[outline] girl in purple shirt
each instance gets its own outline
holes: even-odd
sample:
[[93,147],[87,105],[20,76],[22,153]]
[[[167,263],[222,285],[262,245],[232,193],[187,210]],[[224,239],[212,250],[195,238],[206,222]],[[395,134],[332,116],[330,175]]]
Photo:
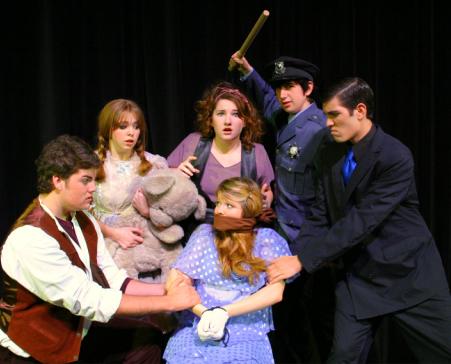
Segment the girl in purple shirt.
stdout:
[[[274,178],[274,174],[272,166],[266,151],[262,145],[257,143],[262,134],[262,122],[256,109],[245,95],[235,87],[228,83],[222,82],[208,89],[201,100],[197,101],[195,108],[197,115],[197,131],[188,135],[169,156],[167,160],[170,167],[177,168],[193,180],[209,204],[209,211],[212,212],[216,200],[215,193],[219,184],[227,178],[245,176],[253,179],[259,184],[265,200],[265,207],[270,207],[273,197],[270,185]],[[207,214],[207,221],[211,222],[212,214]]]

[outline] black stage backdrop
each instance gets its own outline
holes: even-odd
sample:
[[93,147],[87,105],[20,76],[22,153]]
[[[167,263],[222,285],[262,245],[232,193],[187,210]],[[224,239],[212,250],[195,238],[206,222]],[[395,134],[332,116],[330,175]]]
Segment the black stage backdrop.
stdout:
[[[304,1],[300,0],[246,1],[219,0],[205,1],[132,1],[37,1],[2,3],[1,40],[2,57],[1,108],[3,112],[1,154],[0,240],[4,239],[11,223],[35,195],[34,161],[43,145],[55,136],[65,133],[79,135],[95,146],[96,117],[102,106],[113,98],[130,98],[138,102],[145,111],[150,130],[148,150],[166,156],[193,127],[193,104],[205,87],[216,81],[230,78],[227,72],[228,59],[239,47],[263,9],[269,9],[271,15],[246,56],[258,71],[278,55],[289,55],[313,61],[322,69],[319,87],[344,76],[360,76],[371,84],[377,96],[376,120],[383,128],[406,144],[412,151],[416,162],[417,184],[423,214],[435,237],[449,277],[451,270],[451,193],[449,123],[451,112],[449,96],[451,58],[449,13],[445,2],[429,0],[393,1]],[[379,347],[383,361],[400,361],[408,359],[384,341]]]

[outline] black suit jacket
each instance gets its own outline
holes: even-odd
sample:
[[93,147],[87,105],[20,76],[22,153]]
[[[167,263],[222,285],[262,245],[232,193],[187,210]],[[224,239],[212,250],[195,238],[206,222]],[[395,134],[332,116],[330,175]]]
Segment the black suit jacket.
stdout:
[[313,207],[313,216],[304,224],[296,241],[295,249],[305,269],[312,273],[326,262],[342,257],[345,266],[344,283],[337,286],[337,303],[342,295],[350,295],[358,319],[373,317],[407,308],[429,298],[436,293],[450,294],[441,260],[432,236],[419,212],[414,173],[414,164],[410,151],[401,142],[385,133],[377,126],[375,132],[367,144],[347,187],[343,184],[341,170],[347,148],[346,144],[333,143],[325,145],[317,160],[318,183],[316,201]]

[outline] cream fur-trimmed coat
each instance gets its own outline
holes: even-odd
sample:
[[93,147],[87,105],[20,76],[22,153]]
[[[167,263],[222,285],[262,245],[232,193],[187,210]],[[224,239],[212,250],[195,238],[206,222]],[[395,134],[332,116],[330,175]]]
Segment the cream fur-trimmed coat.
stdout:
[[[110,196],[107,207],[104,200],[99,199],[96,214],[100,220],[108,225],[116,227],[126,227],[133,226],[140,227],[143,231],[144,242],[134,248],[124,249],[115,241],[109,238],[105,239],[106,245],[116,264],[121,268],[125,269],[130,277],[137,278],[149,275],[154,282],[164,282],[172,264],[178,256],[182,249],[181,240],[184,236],[184,231],[178,223],[193,214],[195,218],[200,220],[205,217],[206,205],[204,198],[200,196],[194,183],[179,171],[175,169],[162,168],[154,168],[147,176],[141,177],[132,172],[136,166],[130,166],[130,174],[123,166],[113,163],[108,168],[108,178],[113,184],[98,186],[99,197]],[[149,203],[149,219],[144,218],[131,204],[132,199],[138,188],[141,188]],[[156,272],[161,269],[161,274],[156,276],[150,272]],[[122,185],[120,189],[118,183]]]

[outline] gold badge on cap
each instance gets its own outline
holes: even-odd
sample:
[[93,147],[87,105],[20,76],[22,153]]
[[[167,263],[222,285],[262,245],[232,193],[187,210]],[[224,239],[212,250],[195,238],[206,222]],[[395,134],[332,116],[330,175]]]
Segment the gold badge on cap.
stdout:
[[280,75],[284,74],[286,70],[283,61],[276,61],[274,65],[274,74],[279,75]]

